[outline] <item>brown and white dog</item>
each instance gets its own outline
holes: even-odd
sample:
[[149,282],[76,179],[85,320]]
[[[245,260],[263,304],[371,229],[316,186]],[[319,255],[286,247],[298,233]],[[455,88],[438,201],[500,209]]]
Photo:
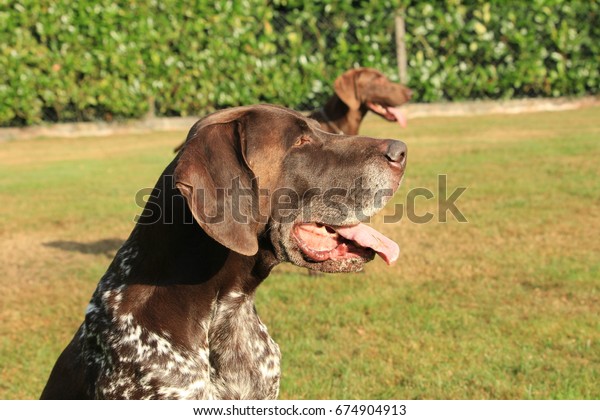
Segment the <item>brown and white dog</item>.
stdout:
[[255,291],[276,264],[286,262],[324,272],[357,272],[378,254],[389,264],[398,259],[398,245],[362,222],[379,210],[398,188],[406,167],[406,146],[401,141],[326,133],[315,122],[294,111],[268,104],[223,110],[203,118],[191,128],[186,143],[160,177],[134,229],[102,277],[90,301],[82,324],[56,363],[40,398],[44,399],[272,399],[278,396],[280,372],[280,352],[254,308]]

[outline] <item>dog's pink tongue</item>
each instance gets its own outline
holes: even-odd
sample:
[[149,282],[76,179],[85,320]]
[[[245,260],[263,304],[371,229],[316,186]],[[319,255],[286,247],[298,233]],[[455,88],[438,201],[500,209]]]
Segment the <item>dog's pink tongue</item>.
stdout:
[[385,262],[389,265],[393,264],[397,259],[399,255],[399,246],[393,241],[374,229],[361,223],[360,224],[353,226],[336,227],[335,229],[338,234],[347,239],[353,241],[363,248],[370,248],[377,252],[377,254],[383,258]]
[[395,117],[398,123],[404,128],[406,128],[407,124],[407,122],[406,118],[403,114],[398,108],[392,107],[387,107],[386,110]]

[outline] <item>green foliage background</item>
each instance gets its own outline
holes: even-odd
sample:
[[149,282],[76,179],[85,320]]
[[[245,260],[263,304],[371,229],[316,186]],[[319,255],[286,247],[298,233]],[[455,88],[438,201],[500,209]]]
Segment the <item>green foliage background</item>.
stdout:
[[261,102],[277,103],[301,110],[319,106],[330,93],[334,77],[353,66],[374,66],[397,80],[394,34],[394,15],[405,14],[410,83],[417,101],[597,94],[600,81],[600,2],[550,0],[516,1],[450,0],[442,1],[392,0],[376,1],[320,0],[309,2],[294,0],[235,0],[231,1],[131,0],[0,0],[0,125],[28,125],[47,121],[73,121],[141,117],[150,111],[162,116],[202,114],[223,107]]

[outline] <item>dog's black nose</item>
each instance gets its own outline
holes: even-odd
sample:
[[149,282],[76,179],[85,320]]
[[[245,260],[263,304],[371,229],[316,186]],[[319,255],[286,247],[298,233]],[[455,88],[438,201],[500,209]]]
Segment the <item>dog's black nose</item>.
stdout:
[[387,149],[386,154],[386,158],[391,162],[404,166],[406,162],[407,148],[404,142],[393,140],[389,140]]

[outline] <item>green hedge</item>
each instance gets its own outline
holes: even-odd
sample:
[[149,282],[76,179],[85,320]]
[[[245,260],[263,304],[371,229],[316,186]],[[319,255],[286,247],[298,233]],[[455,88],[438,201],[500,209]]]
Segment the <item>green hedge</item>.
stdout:
[[331,92],[331,83],[338,74],[354,66],[374,66],[397,79],[394,33],[394,15],[404,9],[406,25],[410,83],[417,101],[460,100],[470,98],[496,98],[598,94],[600,46],[599,1],[445,1],[432,2],[392,0],[376,1],[322,0],[308,3],[297,0],[225,0],[185,2],[173,0],[130,1],[118,0],[11,0],[0,3],[0,125],[28,125],[44,121],[73,121],[141,117],[150,111],[158,115],[199,115],[223,107],[269,101],[304,110],[318,106]]
[[522,1],[475,1],[465,2],[448,0],[435,7],[416,1],[406,11],[407,33],[409,33],[411,82],[418,92],[420,100],[431,101],[476,98],[499,98],[595,94],[599,92],[600,28],[600,2],[595,0],[581,1],[544,0]]

